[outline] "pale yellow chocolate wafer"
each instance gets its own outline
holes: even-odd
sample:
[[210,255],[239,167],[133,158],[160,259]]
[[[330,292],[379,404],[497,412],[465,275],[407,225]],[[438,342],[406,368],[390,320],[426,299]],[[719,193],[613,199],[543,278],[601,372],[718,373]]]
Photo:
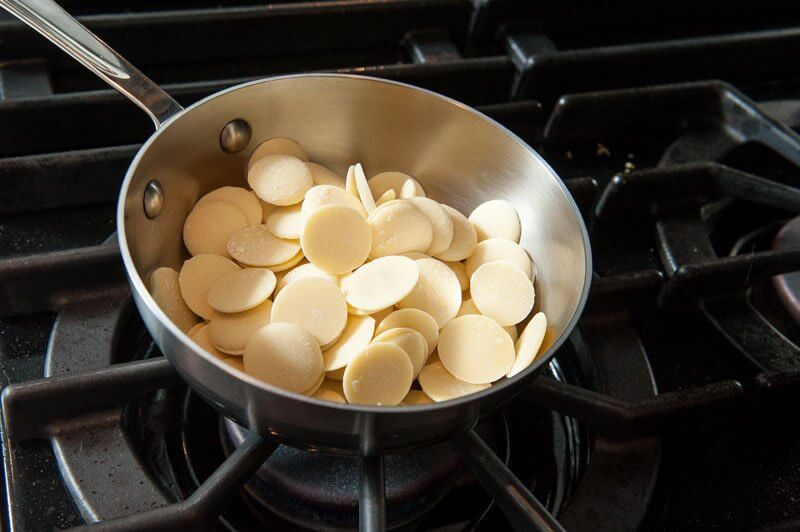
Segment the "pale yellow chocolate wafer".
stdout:
[[214,315],[214,311],[207,299],[209,289],[217,280],[229,273],[240,270],[239,266],[229,259],[218,255],[208,254],[199,254],[185,261],[182,266],[179,277],[180,291],[183,298],[191,310],[205,319],[209,319]]
[[503,326],[515,325],[525,319],[533,308],[535,297],[533,285],[523,270],[510,262],[502,261],[494,261],[483,264],[471,276],[471,293],[473,302],[483,315],[490,317]]
[[441,362],[450,373],[460,380],[475,384],[485,384],[493,382],[505,376],[511,368],[515,358],[514,345],[509,335],[493,319],[479,315],[466,315],[455,319],[446,325],[441,332],[437,349]]
[[300,241],[303,252],[310,262],[322,270],[332,274],[341,274],[348,273],[364,263],[369,254],[372,238],[369,226],[362,216],[356,211],[342,205],[326,205],[312,212],[307,218]]
[[348,402],[358,404],[385,405],[398,405],[409,391],[413,378],[413,368],[411,362],[405,352],[396,345],[382,342],[369,345],[356,355],[346,367],[343,378],[343,388]]
[[489,388],[491,384],[473,384],[462,381],[458,379],[448,372],[440,362],[434,362],[423,367],[419,376],[419,382],[424,393],[436,402],[441,402],[472,394]]
[[234,271],[224,275],[214,282],[208,291],[207,299],[209,304],[217,311],[227,313],[234,313],[246,311],[257,306],[265,301],[272,293],[276,284],[275,274],[267,268],[248,268]]
[[187,249],[191,255],[212,254],[228,257],[227,243],[232,234],[248,226],[248,221],[244,213],[235,204],[225,201],[208,200],[196,205],[186,218],[183,228],[183,239]]
[[181,331],[186,332],[192,329],[197,322],[197,318],[187,305],[181,295],[179,283],[179,274],[170,267],[161,267],[152,272],[149,282],[149,291],[154,300],[166,315]]
[[243,362],[247,373],[263,381],[287,390],[302,393],[321,381],[323,374],[323,365],[322,354],[313,337],[299,326],[288,323],[273,323],[258,329],[248,341],[244,351]]
[[306,277],[293,282],[283,289],[276,297],[272,308],[271,323],[281,322],[294,323],[310,333],[315,337],[319,345],[327,344],[336,339],[339,334],[344,330],[347,319],[347,312],[346,303],[343,295],[337,286],[329,281],[316,277]]

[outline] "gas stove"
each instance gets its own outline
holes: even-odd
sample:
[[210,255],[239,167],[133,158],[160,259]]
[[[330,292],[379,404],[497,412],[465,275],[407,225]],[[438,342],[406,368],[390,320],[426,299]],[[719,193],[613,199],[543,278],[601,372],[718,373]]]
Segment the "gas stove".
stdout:
[[[800,141],[800,85],[793,52],[800,44],[800,6],[742,2],[572,2],[507,0],[398,0],[255,4],[251,2],[65,0],[63,5],[184,104],[236,83],[278,73],[324,69],[373,75],[424,86],[477,107],[534,145],[565,180],[590,228],[595,272],[587,311],[547,371],[501,412],[451,440],[362,464],[358,457],[295,449],[252,435],[205,404],[180,380],[149,338],[131,301],[114,234],[114,203],[126,166],[151,129],[144,115],[21,24],[0,14],[0,364],[5,491],[4,525],[15,531],[90,527],[112,530],[172,529],[397,530],[676,530],[791,529],[800,528],[800,432],[786,420],[800,394]],[[361,480],[361,466],[381,473]]]

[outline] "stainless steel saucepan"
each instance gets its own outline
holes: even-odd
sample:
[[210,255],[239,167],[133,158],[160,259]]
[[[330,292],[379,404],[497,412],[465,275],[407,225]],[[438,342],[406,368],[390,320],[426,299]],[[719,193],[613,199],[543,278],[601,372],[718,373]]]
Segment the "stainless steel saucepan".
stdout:
[[[184,108],[51,0],[0,0],[0,4],[145,110],[155,122],[156,130],[133,159],[120,190],[117,217],[119,245],[136,304],[151,335],[174,367],[195,391],[224,415],[261,434],[272,435],[289,444],[367,454],[409,448],[446,438],[470,427],[523,388],[546,364],[573,328],[583,308],[591,279],[590,251],[587,233],[577,208],[559,177],[531,147],[505,128],[466,105],[430,91],[400,83],[367,77],[335,74],[302,74],[269,78],[232,87]],[[521,244],[532,255],[538,272],[536,284],[537,304],[546,314],[557,339],[533,365],[515,377],[497,382],[484,392],[433,405],[394,407],[373,407],[325,402],[276,388],[236,370],[199,348],[165,316],[148,292],[145,281],[155,268],[167,265],[179,270],[187,255],[182,242],[182,224],[200,196],[221,185],[245,185],[244,169],[250,153],[264,140],[279,136],[297,139],[312,159],[343,174],[348,165],[360,160],[371,174],[400,169],[417,177],[429,195],[466,213],[488,199],[506,199],[516,207],[523,225]]]

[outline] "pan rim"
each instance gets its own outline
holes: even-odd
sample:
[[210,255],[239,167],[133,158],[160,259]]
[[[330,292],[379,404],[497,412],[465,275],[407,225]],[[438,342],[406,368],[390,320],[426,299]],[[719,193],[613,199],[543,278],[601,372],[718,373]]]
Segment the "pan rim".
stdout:
[[[119,248],[129,282],[139,299],[169,332],[186,344],[193,353],[249,385],[285,398],[302,401],[311,405],[357,413],[401,415],[454,408],[482,400],[522,381],[530,379],[550,360],[573,331],[584,311],[591,285],[593,270],[590,239],[587,228],[577,204],[561,178],[543,157],[516,134],[495,120],[467,104],[428,89],[393,80],[355,74],[333,73],[300,73],[269,77],[242,83],[214,93],[198,101],[172,116],[144,142],[129,165],[122,183],[117,204],[116,225]],[[553,344],[527,368],[510,379],[499,380],[487,389],[468,395],[441,402],[419,405],[375,406],[326,401],[279,388],[257,379],[225,363],[201,349],[167,317],[151,296],[135,266],[128,247],[125,226],[125,206],[131,182],[143,156],[162,133],[182,117],[215,99],[244,88],[276,81],[310,77],[343,78],[391,85],[426,94],[439,99],[450,105],[458,107],[490,123],[519,144],[542,164],[561,190],[578,222],[584,249],[584,278],[578,303],[569,321]],[[164,357],[173,362],[165,352]]]

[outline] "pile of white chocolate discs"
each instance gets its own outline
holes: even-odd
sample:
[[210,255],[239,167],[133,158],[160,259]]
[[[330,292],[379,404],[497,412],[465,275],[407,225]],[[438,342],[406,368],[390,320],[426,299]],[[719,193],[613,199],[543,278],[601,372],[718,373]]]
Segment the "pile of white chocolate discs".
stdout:
[[528,253],[519,244],[521,228],[517,211],[506,201],[490,200],[477,207],[469,217],[428,197],[418,181],[404,172],[382,172],[367,179],[360,163],[349,167],[346,179],[309,159],[300,144],[289,138],[274,138],[260,144],[247,162],[245,187],[223,186],[201,197],[185,220],[182,237],[190,256],[179,272],[164,266],[151,273],[149,284],[152,296],[168,317],[200,347],[233,367],[277,387],[325,400],[375,405],[421,404],[443,401],[484,390],[500,379],[513,377],[533,363],[545,340],[548,322],[542,312],[533,315],[535,268]]

